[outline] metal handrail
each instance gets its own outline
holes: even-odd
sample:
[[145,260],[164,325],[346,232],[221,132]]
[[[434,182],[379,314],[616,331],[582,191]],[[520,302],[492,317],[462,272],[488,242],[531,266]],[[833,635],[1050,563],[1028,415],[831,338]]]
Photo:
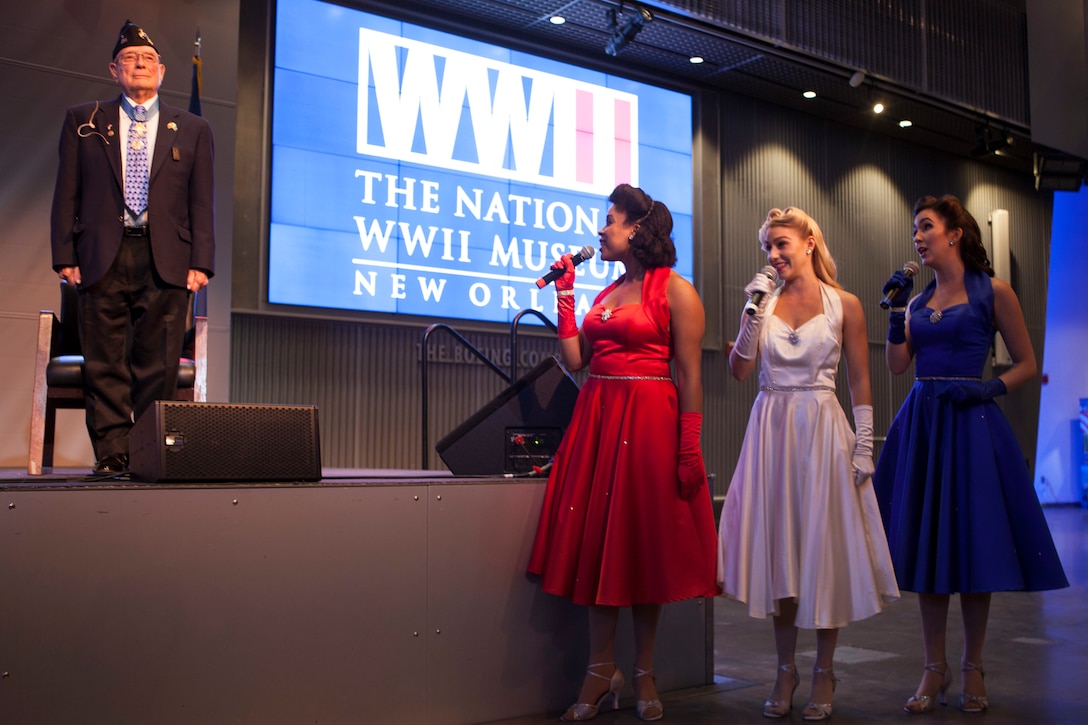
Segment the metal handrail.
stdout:
[[428,470],[429,446],[428,431],[429,427],[428,392],[428,371],[429,361],[427,353],[427,343],[430,336],[433,332],[440,329],[446,331],[466,348],[470,352],[490,368],[507,382],[511,383],[514,379],[452,327],[444,323],[435,323],[426,328],[422,337],[421,346],[422,430],[422,463],[421,470]]
[[511,381],[518,379],[517,368],[519,358],[518,351],[518,346],[517,329],[522,317],[527,314],[533,314],[541,320],[554,332],[558,332],[556,325],[539,311],[531,308],[527,308],[518,312],[511,322],[510,341],[511,360],[510,361],[510,377]]

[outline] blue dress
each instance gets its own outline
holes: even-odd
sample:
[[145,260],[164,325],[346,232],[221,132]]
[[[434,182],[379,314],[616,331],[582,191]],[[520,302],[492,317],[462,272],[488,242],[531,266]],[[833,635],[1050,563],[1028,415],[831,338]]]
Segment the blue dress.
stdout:
[[990,352],[994,331],[992,282],[985,273],[968,270],[964,279],[969,302],[947,308],[939,316],[926,306],[934,291],[935,281],[911,304],[910,331],[915,354],[916,381],[892,423],[878,461],[874,483],[900,589],[908,591],[937,594],[1051,590],[1068,586],[1018,441],[1000,408],[994,401],[960,406],[938,398],[958,378],[980,378]]

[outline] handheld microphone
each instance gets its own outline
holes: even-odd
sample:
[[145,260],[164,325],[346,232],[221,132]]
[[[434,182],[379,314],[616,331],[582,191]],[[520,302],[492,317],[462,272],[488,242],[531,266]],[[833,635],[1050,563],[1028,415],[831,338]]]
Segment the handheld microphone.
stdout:
[[[900,287],[892,287],[878,305],[883,309],[888,309],[891,305],[891,299],[900,291]],[[912,277],[920,271],[919,265],[913,261],[908,261],[903,265],[902,272],[908,277]]]
[[[595,255],[596,251],[592,246],[586,245],[571,257],[572,264],[576,266]],[[536,281],[536,287],[542,288],[562,276],[565,272],[565,268],[553,269]]]
[[[756,291],[749,299],[743,310],[749,315],[753,315],[757,313],[760,304],[765,294],[763,291]],[[777,272],[773,266],[766,265],[759,272],[764,275],[773,282],[777,282]]]

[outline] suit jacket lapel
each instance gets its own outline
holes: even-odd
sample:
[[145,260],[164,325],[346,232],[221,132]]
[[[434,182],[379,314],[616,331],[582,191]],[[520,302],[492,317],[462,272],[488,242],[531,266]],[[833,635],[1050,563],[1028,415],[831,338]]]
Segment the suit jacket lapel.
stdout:
[[115,100],[103,102],[94,118],[95,125],[102,130],[108,141],[108,149],[107,157],[114,174],[115,180],[119,187],[123,189],[122,154],[125,148],[125,138],[121,135],[119,119],[121,108],[120,98]]
[[177,143],[177,131],[168,128],[172,122],[177,129],[177,122],[180,115],[179,110],[163,103],[160,96],[155,148],[150,174],[150,183],[152,183],[170,156]]

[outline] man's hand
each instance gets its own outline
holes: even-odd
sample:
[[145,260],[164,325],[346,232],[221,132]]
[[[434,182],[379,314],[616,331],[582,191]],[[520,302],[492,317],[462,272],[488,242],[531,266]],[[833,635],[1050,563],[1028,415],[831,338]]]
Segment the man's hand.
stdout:
[[188,272],[187,282],[186,286],[189,291],[196,292],[208,285],[209,280],[205,273],[197,269],[190,269]]
[[60,279],[65,280],[69,285],[77,286],[81,284],[81,274],[78,266],[71,266],[69,267],[63,267],[58,270],[58,275]]

